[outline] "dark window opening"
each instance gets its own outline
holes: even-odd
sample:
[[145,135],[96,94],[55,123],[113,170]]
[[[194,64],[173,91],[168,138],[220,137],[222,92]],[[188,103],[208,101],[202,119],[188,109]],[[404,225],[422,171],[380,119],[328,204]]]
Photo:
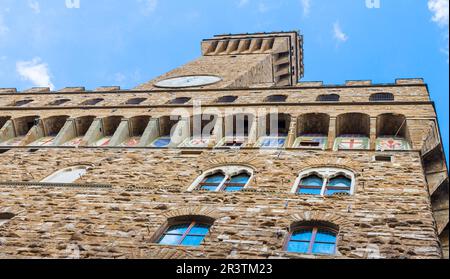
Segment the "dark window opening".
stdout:
[[216,102],[219,103],[232,103],[236,101],[238,97],[236,96],[221,96],[223,97],[219,97]]
[[340,100],[340,96],[336,94],[330,94],[328,95],[320,95],[317,97],[317,101],[322,102],[339,102]]
[[374,102],[381,101],[394,101],[394,95],[391,93],[375,93],[377,94],[372,94],[370,97],[370,101]]

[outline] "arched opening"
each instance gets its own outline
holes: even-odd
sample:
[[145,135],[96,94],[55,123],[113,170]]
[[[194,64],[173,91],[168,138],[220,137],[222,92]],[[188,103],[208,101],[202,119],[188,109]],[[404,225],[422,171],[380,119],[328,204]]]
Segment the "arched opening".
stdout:
[[148,99],[146,98],[133,98],[128,100],[124,103],[127,105],[136,105],[140,104]]
[[72,100],[69,99],[58,99],[54,101],[53,101],[48,104],[50,106],[58,106],[68,102]]
[[225,117],[224,129],[224,133],[225,137],[219,142],[218,146],[223,147],[231,148],[235,148],[244,147],[246,143],[253,124],[254,118],[254,114],[238,113],[240,114],[229,115]]
[[75,166],[67,168],[58,171],[52,174],[46,178],[41,181],[41,182],[46,183],[60,183],[62,184],[73,183],[75,182],[83,176],[85,175],[89,168],[88,166]]
[[301,172],[298,177],[291,190],[291,193],[310,195],[332,196],[335,195],[353,195],[356,182],[354,173],[348,170],[331,167],[323,167],[321,168],[309,169]]
[[167,103],[170,104],[175,105],[180,104],[184,104],[190,101],[192,99],[188,97],[180,97],[173,99]]
[[196,179],[196,180],[188,189],[188,191],[198,190],[220,192],[220,191],[227,192],[235,192],[240,191],[247,187],[253,176],[254,171],[250,168],[245,166],[235,165],[227,165],[211,169],[206,171]]
[[273,103],[277,103],[286,102],[286,101],[288,97],[285,95],[272,95],[267,97],[266,96],[265,102]]
[[218,115],[208,114],[198,114],[200,115],[195,115],[191,117],[190,130],[190,137],[185,140],[181,146],[184,147],[207,147],[211,141],[211,138],[214,132],[215,127],[218,119]]
[[285,146],[286,141],[289,131],[290,123],[291,119],[289,114],[267,114],[264,118],[260,119],[260,133],[261,135],[258,140],[257,146],[267,148],[280,148]]
[[22,107],[27,105],[33,102],[35,100],[29,99],[25,99],[27,100],[20,100],[15,102],[10,106],[18,107]]
[[158,126],[159,130],[158,132],[158,136],[150,145],[150,146],[155,147],[167,147],[171,144],[172,140],[172,133],[182,118],[181,116],[163,116],[158,119]]
[[92,145],[100,147],[103,146],[108,146],[112,137],[120,124],[121,121],[123,117],[121,116],[111,116],[102,119],[102,127],[100,130],[101,134],[102,133],[98,140]]
[[28,134],[33,127],[39,124],[39,116],[25,116],[27,117],[22,117],[14,119],[13,118],[9,125],[5,125],[2,131],[0,141],[2,141],[1,146],[19,146],[22,142],[27,134]]
[[377,102],[390,101],[394,101],[395,99],[394,95],[391,93],[374,93],[376,94],[372,94],[369,99],[372,102]]
[[376,149],[381,151],[388,150],[408,150],[411,148],[410,144],[409,135],[406,116],[398,114],[389,114],[391,113],[378,116],[377,121],[377,138]]
[[237,96],[221,96],[223,97],[219,97],[216,101],[216,103],[231,103],[235,102],[238,98]]
[[129,126],[129,138],[127,138],[124,142],[120,144],[120,146],[129,147],[133,147],[138,145],[145,131],[148,126],[150,120],[150,116],[135,116],[137,117],[133,117],[128,120]]
[[339,102],[340,100],[340,96],[337,94],[322,94],[324,95],[319,95],[316,100],[316,101],[321,102]]
[[79,146],[93,122],[96,117],[94,116],[83,116],[75,119],[75,120],[68,124],[69,125],[68,130],[70,131],[67,131],[68,135],[67,138],[62,145],[65,146]]
[[41,132],[37,136],[38,139],[32,143],[28,145],[32,146],[48,146],[52,145],[56,137],[59,133],[65,124],[69,116],[53,116],[55,117],[50,117],[42,120],[42,127]]
[[96,98],[94,99],[87,100],[81,103],[80,105],[85,106],[93,106],[105,100],[102,98]]
[[298,120],[297,131],[297,138],[293,146],[299,148],[303,148],[326,149],[327,147],[328,136],[330,121],[330,117],[328,114],[318,113],[311,113],[309,114],[305,114],[300,116]]
[[336,131],[337,137],[336,137],[334,149],[337,150],[362,150],[369,149],[370,145],[370,118],[368,115],[361,113],[348,113],[337,116]]

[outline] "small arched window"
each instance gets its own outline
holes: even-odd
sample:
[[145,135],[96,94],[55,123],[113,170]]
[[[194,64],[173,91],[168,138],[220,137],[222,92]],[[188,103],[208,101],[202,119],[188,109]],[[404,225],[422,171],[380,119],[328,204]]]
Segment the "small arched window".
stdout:
[[252,176],[253,172],[250,168],[237,166],[228,166],[226,167],[222,167],[211,170],[199,177],[189,189],[190,190],[202,190],[220,192],[218,191],[231,192],[235,192],[243,190],[248,184]]
[[144,98],[133,98],[128,100],[127,100],[125,104],[128,105],[136,105],[140,104],[148,99]]
[[13,102],[13,106],[18,107],[24,106],[28,104],[33,102],[33,100],[29,99],[27,100],[21,100],[14,103]]
[[47,183],[73,183],[84,175],[85,175],[89,168],[88,166],[73,166],[75,167],[71,167],[64,169],[60,170],[54,173],[43,180],[40,182]]
[[58,99],[56,100],[51,102],[47,105],[53,106],[57,106],[61,105],[70,101],[70,99]]
[[197,218],[186,220],[186,218],[182,218],[182,219],[170,221],[164,231],[158,239],[157,243],[162,245],[183,246],[199,246],[203,241],[209,232],[212,222],[200,220],[203,219],[210,219],[208,218]]
[[238,97],[236,96],[222,96],[217,99],[216,103],[232,103],[236,101]]
[[304,226],[300,225],[293,227],[291,232],[289,235],[288,240],[285,246],[285,250],[288,252],[307,254],[332,255],[336,253],[337,238],[338,232],[336,229],[329,226],[318,224],[306,225]]
[[179,97],[177,98],[176,98],[168,102],[170,103],[167,104],[184,104],[190,101],[192,99],[188,97]]
[[96,98],[94,99],[87,100],[81,103],[81,105],[88,106],[93,106],[105,100],[101,98]]
[[320,95],[317,97],[317,101],[322,102],[339,102],[340,100],[340,96],[336,94],[323,94],[325,95]]
[[302,172],[297,179],[291,192],[294,193],[308,195],[319,195],[323,196],[342,195],[351,195],[354,193],[355,177],[353,173],[347,170],[334,168],[322,168],[318,169],[313,169]]
[[272,103],[279,102],[286,102],[287,98],[287,96],[285,95],[270,95],[272,96],[268,96],[265,100],[265,102],[274,102]]
[[386,101],[394,101],[394,95],[391,93],[375,93],[370,96],[370,100],[371,102]]

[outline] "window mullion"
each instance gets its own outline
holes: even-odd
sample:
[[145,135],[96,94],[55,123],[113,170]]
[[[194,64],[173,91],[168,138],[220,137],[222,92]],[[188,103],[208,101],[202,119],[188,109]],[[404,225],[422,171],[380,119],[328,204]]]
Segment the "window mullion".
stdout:
[[185,232],[182,236],[178,244],[179,244],[180,246],[183,241],[188,235],[193,227],[194,227],[196,223],[195,221],[191,223]]
[[224,179],[222,181],[216,189],[216,192],[222,191],[223,190],[226,183],[230,178],[231,180],[231,177],[227,175],[225,175]]
[[311,254],[313,250],[313,246],[315,242],[315,240],[317,233],[318,230],[316,226],[315,228],[313,228],[312,234],[308,249],[308,253],[310,253]]
[[326,191],[326,187],[328,182],[328,178],[324,178],[323,181],[321,192],[321,196],[324,196]]

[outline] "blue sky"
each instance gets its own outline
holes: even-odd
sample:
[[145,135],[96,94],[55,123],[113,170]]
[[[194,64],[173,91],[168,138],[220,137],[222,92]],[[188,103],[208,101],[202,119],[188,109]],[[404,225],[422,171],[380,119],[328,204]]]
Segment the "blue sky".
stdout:
[[[436,102],[445,148],[449,145],[449,127],[448,0],[378,0],[362,0],[189,0],[79,0],[80,8],[68,8],[65,0],[0,0],[0,87],[15,87],[20,90],[35,86],[50,85],[56,89],[68,86],[84,86],[89,89],[106,85],[119,85],[125,88],[130,88],[187,62],[200,55],[200,41],[215,34],[289,30],[300,30],[305,40],[305,80],[321,80],[329,84],[342,84],[345,80],[362,79],[371,79],[375,82],[393,82],[395,78],[423,77],[428,84],[433,98]],[[367,2],[375,3],[374,8],[368,8]]]

